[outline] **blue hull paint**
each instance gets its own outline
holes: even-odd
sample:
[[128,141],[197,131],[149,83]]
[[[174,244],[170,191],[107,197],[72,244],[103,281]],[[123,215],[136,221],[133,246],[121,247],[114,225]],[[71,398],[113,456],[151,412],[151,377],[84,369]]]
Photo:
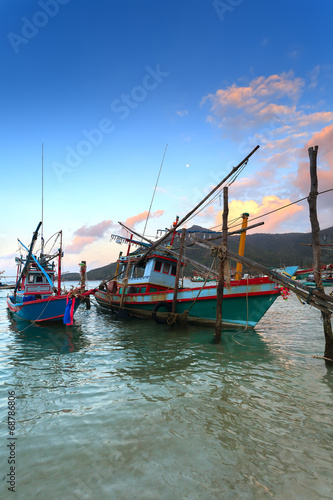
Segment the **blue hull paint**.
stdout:
[[[63,319],[66,307],[67,296],[53,296],[47,299],[27,302],[14,303],[14,296],[7,296],[7,305],[11,312],[16,316],[24,320],[33,322],[54,321],[62,321]],[[74,313],[80,304],[80,300],[77,298],[74,307]]]

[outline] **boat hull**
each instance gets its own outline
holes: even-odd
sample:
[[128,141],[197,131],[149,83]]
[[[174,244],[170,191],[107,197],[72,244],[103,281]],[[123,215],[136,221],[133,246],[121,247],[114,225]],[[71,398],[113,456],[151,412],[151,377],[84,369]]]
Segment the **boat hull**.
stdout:
[[[67,303],[67,295],[53,296],[43,299],[26,302],[15,302],[14,295],[10,296],[7,296],[7,306],[13,315],[27,321],[35,322],[56,321],[63,321]],[[80,304],[80,299],[75,299],[74,313]]]
[[[224,289],[222,309],[222,323],[231,327],[241,327],[245,326],[254,328],[269,308],[280,294],[280,289],[266,277],[248,280],[241,280],[233,283],[230,289]],[[216,321],[216,285],[203,287],[179,289],[177,296],[176,313],[180,316],[184,315],[189,323],[205,325],[214,325]],[[153,318],[158,322],[166,322],[170,316],[171,307],[173,302],[173,291],[142,294],[127,294],[123,303],[124,310],[131,316],[147,318]],[[108,293],[107,291],[99,290],[95,295],[95,299],[100,306],[111,311],[119,311],[121,296]]]

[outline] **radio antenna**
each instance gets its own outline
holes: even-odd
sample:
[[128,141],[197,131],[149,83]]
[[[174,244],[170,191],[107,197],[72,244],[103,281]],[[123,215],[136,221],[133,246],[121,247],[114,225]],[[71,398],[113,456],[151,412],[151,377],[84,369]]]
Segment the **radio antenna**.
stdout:
[[43,222],[44,204],[44,178],[43,159],[43,142],[42,145],[42,187],[42,210],[41,219],[42,223],[41,228],[41,254],[43,254],[44,248],[43,228]]
[[166,145],[163,157],[159,171],[155,186],[153,193],[152,199],[150,205],[146,220],[144,229],[143,234],[144,237],[146,229],[152,206],[159,179],[164,161],[168,145],[167,143]]

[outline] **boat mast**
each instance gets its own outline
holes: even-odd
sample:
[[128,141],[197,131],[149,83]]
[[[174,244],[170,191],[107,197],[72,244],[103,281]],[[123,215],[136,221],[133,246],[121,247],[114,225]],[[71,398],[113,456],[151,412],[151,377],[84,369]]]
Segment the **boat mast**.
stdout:
[[43,160],[43,142],[42,144],[42,187],[41,185],[42,191],[42,206],[41,223],[42,221],[41,230],[41,255],[43,255],[44,251],[44,246],[43,229],[43,222],[44,204],[44,198],[43,194],[44,190],[43,186],[44,186]]

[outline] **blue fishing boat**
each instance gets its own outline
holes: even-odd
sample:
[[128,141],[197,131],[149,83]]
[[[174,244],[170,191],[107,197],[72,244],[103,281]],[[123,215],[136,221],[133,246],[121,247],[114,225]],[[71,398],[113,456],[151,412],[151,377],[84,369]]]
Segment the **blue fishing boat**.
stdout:
[[60,239],[60,248],[52,255],[44,253],[44,244],[42,239],[40,255],[38,257],[33,254],[33,249],[38,237],[38,233],[42,224],[40,221],[33,235],[29,249],[19,241],[23,248],[28,253],[25,257],[21,255],[15,259],[18,267],[16,284],[13,293],[7,296],[7,304],[8,308],[13,315],[27,321],[37,323],[49,321],[62,321],[66,324],[73,324],[73,320],[75,312],[80,305],[80,301],[85,300],[90,293],[81,286],[67,293],[61,291],[61,260],[63,255],[62,248],[62,232],[57,233]]

